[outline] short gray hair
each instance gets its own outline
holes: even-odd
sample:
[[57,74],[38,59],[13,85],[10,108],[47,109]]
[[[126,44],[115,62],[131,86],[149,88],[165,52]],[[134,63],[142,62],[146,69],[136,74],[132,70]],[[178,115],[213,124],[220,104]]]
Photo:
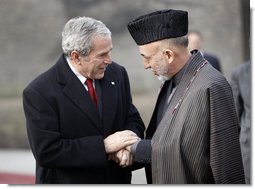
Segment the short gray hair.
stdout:
[[81,55],[86,56],[89,54],[93,47],[93,40],[95,36],[111,37],[111,33],[109,29],[105,26],[105,24],[100,21],[93,18],[87,17],[77,17],[69,20],[66,24],[62,32],[62,48],[65,55],[70,56],[71,52],[74,51],[78,51]]
[[165,45],[170,46],[172,45],[177,46],[188,47],[189,42],[188,39],[187,35],[183,36],[175,38],[170,38],[162,40],[162,41]]

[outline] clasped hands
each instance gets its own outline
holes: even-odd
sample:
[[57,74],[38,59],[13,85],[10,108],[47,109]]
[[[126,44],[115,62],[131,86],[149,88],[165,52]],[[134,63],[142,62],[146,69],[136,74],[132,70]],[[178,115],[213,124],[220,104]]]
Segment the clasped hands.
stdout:
[[129,130],[123,130],[125,131],[120,131],[108,136],[108,137],[104,139],[104,143],[106,152],[108,155],[108,160],[113,160],[117,163],[122,167],[126,167],[131,165],[133,162],[133,156],[131,153],[131,145],[141,139],[133,132]]

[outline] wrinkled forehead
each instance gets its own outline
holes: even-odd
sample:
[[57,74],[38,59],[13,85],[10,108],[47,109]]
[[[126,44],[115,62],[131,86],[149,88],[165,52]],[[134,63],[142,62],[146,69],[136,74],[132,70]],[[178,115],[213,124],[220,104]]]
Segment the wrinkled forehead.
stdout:
[[104,50],[102,49],[106,50],[104,49],[108,50],[112,49],[112,40],[111,36],[95,36],[93,42],[93,46],[92,50]]
[[161,46],[161,42],[160,41],[157,41],[143,45],[138,46],[139,48],[140,54],[146,55],[150,56],[148,55],[152,55],[156,53],[157,53]]

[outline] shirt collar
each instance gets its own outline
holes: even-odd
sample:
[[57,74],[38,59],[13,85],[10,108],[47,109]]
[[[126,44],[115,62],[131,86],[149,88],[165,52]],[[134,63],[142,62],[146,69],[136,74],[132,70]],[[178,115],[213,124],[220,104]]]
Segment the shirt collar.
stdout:
[[72,65],[69,58],[67,56],[66,59],[69,66],[72,71],[77,77],[81,82],[83,85],[87,79],[87,78],[82,75],[77,71],[76,70],[74,67],[73,65],[72,67]]

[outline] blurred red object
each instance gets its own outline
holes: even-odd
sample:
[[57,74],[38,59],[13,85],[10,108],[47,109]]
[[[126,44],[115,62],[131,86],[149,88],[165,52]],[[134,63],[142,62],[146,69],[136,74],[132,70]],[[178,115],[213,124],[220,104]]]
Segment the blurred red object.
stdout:
[[18,184],[16,185],[21,184],[35,184],[35,177],[32,175],[22,174],[10,173],[0,172],[0,184]]

